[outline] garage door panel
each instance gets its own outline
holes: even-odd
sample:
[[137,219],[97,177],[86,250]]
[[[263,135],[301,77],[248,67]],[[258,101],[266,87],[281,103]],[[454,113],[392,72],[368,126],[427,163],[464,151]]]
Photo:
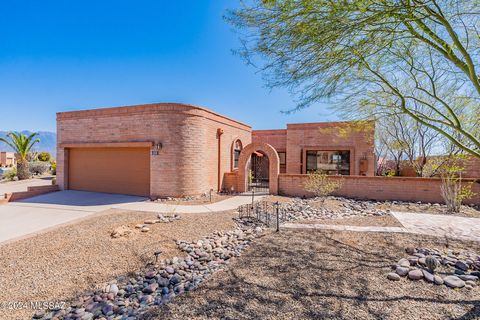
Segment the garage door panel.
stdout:
[[72,148],[69,152],[69,189],[76,190],[115,193],[148,196],[150,192],[150,148]]

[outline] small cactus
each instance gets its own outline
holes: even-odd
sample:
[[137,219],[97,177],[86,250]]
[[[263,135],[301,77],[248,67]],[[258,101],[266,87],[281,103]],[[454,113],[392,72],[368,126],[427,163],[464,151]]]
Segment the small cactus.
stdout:
[[439,266],[439,262],[437,258],[431,255],[428,255],[425,259],[425,264],[429,270],[433,273],[435,269]]

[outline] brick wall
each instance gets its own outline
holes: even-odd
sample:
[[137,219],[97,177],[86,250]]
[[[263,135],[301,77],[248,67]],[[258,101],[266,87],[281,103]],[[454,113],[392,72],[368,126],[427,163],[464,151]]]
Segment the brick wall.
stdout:
[[[275,130],[252,130],[252,142],[265,143],[269,144],[274,147],[277,152],[287,152],[287,130],[283,129],[279,129]],[[280,164],[280,173],[286,173],[286,164]]]
[[360,175],[360,160],[366,158],[368,163],[367,176],[373,176],[375,171],[374,142],[374,122],[326,122],[324,123],[316,123],[288,124],[286,130],[256,130],[252,131],[252,142],[261,142],[270,144],[279,152],[286,152],[286,167],[281,169],[282,173],[296,174],[305,173],[306,159],[306,152],[309,150],[341,150],[350,151],[351,160],[351,175]]
[[306,150],[346,150],[350,151],[350,157],[351,175],[358,175],[360,172],[360,160],[366,158],[368,163],[367,176],[373,176],[375,168],[374,159],[374,122],[327,122],[323,123],[287,124],[287,149],[286,160],[287,164],[286,173],[291,174],[298,174],[306,172]]
[[252,142],[260,142],[267,143],[274,147],[277,152],[286,151],[287,147],[287,130],[283,129],[276,130],[252,130]]
[[224,174],[223,185],[222,189],[226,190],[226,191],[230,192],[233,190],[235,193],[237,190],[237,185],[238,171],[234,171],[236,172],[228,172]]
[[59,189],[58,185],[49,185],[45,186],[31,186],[27,188],[27,191],[8,193],[5,196],[6,202],[10,202],[17,201],[28,198],[48,193],[59,191]]
[[65,144],[80,143],[108,143],[149,141],[163,144],[159,155],[151,156],[150,196],[175,196],[199,194],[207,192],[211,189],[217,190],[218,176],[218,140],[217,129],[222,128],[224,133],[220,137],[220,154],[221,164],[220,177],[224,178],[224,173],[231,171],[232,144],[235,139],[241,139],[243,146],[251,143],[251,128],[244,124],[205,109],[190,105],[165,103],[167,104],[158,104],[57,113],[57,181],[61,189],[65,189],[68,185],[68,149],[61,146]]
[[[441,180],[434,178],[386,177],[345,176],[343,178],[343,185],[336,195],[352,198],[380,200],[397,200],[418,202],[443,203],[440,191]],[[279,194],[291,196],[313,196],[304,190],[304,185],[307,175],[297,174],[281,174],[279,177]],[[480,204],[480,183],[474,181],[473,190],[477,195],[465,203],[471,203]],[[338,179],[341,177],[333,176],[329,179]],[[475,180],[469,179],[465,179],[466,182],[472,182]]]
[[469,157],[465,162],[464,166],[465,170],[462,176],[466,178],[480,178],[480,159],[475,157]]

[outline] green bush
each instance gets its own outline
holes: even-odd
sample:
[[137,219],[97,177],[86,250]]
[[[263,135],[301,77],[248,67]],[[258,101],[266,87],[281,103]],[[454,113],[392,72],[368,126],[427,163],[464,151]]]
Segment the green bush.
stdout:
[[50,166],[49,162],[35,161],[29,163],[29,170],[32,175],[41,175],[45,173],[49,170]]
[[38,161],[45,162],[49,162],[51,159],[52,158],[49,152],[42,152],[38,154],[37,159]]
[[56,175],[56,170],[57,166],[56,162],[52,161],[54,162],[51,162],[51,171],[52,175]]
[[13,181],[17,176],[17,171],[16,167],[12,167],[12,168],[5,173],[4,172],[3,178],[9,181]]

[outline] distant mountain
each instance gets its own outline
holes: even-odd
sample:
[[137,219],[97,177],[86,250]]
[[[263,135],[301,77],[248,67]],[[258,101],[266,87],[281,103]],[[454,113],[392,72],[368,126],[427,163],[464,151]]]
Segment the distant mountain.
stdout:
[[[40,140],[40,142],[34,145],[34,151],[46,151],[52,154],[53,157],[56,157],[56,133],[52,132],[42,131],[38,131],[38,137]],[[2,142],[0,142],[0,151],[13,151],[9,146]],[[0,137],[5,137],[8,132],[6,131],[0,131]],[[24,130],[19,132],[28,136],[32,132]]]

